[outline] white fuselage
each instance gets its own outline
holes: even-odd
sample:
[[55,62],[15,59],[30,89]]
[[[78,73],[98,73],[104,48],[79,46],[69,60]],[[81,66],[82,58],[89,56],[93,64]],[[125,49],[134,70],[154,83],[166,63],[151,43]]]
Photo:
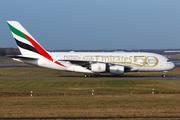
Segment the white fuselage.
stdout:
[[167,71],[173,69],[175,66],[172,62],[168,61],[169,60],[165,57],[161,55],[153,53],[139,52],[48,52],[52,57],[54,61],[61,61],[59,62],[65,66],[65,67],[58,65],[54,63],[43,57],[36,61],[30,61],[28,60],[23,62],[32,64],[53,69],[60,70],[70,71],[88,73],[93,73],[93,72],[85,67],[83,67],[77,64],[73,64],[70,62],[68,62],[72,60],[75,61],[82,61],[97,62],[103,63],[116,65],[125,66],[131,67],[131,69],[127,70],[125,68],[124,72],[130,72],[137,71],[141,72],[160,71]]

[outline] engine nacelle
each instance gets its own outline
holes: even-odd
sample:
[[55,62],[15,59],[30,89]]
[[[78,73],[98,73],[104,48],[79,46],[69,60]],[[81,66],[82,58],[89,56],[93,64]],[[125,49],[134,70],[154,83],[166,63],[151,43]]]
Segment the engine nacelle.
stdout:
[[120,75],[124,74],[124,66],[111,66],[109,67],[109,71],[111,74],[115,74]]
[[94,72],[100,73],[101,72],[105,72],[106,70],[106,64],[104,63],[94,63],[96,64],[91,64],[91,71]]

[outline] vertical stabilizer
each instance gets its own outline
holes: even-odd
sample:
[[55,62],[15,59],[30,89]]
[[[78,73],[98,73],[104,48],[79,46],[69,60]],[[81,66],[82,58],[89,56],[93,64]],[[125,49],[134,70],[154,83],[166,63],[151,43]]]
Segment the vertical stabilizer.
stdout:
[[19,22],[15,21],[7,21],[8,24],[14,38],[19,48],[22,55],[22,56],[27,57],[32,56],[37,58],[38,56],[38,58],[43,56],[45,58],[49,60],[54,63],[59,65],[65,67],[65,66],[57,61],[54,61],[53,59],[41,45],[31,36]]
[[43,56],[48,59],[52,61],[54,60],[51,57],[41,45],[32,37],[20,23],[16,21],[7,21],[8,24],[14,38],[19,48],[22,55],[25,56],[34,55],[39,56],[39,55]]

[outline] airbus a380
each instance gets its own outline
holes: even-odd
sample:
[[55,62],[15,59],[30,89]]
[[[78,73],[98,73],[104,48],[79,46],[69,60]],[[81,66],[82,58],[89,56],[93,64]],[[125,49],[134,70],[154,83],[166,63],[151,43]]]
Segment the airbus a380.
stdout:
[[44,49],[25,29],[19,22],[15,21],[7,21],[8,25],[22,55],[18,55],[14,56],[14,55],[10,56],[12,59],[17,61],[42,67],[64,71],[80,72],[85,73],[84,77],[100,76],[100,73],[109,73],[117,75],[122,75],[126,72],[150,72],[163,71],[162,77],[165,77],[165,71],[173,70],[172,69],[176,66],[171,62],[164,56],[157,54],[153,53],[139,52],[72,52],[49,52]]

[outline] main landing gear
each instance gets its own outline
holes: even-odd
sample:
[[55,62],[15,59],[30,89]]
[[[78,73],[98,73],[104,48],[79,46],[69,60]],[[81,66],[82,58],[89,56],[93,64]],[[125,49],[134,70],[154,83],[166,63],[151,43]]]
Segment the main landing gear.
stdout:
[[165,73],[168,71],[163,71],[162,77],[165,78],[166,77]]
[[100,74],[85,74],[84,76],[85,78],[88,77],[100,77]]

